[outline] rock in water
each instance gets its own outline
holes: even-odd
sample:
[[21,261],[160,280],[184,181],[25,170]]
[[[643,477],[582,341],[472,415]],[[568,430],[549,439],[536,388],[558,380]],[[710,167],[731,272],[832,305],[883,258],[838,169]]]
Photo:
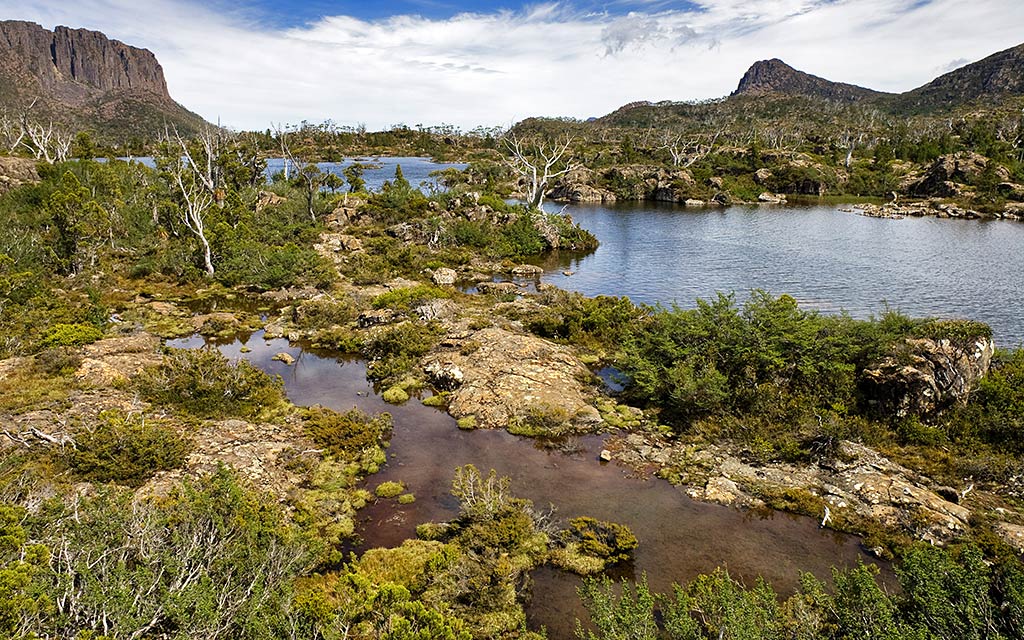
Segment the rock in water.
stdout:
[[272,361],[278,361],[290,366],[295,363],[295,358],[286,352],[280,352],[273,356]]

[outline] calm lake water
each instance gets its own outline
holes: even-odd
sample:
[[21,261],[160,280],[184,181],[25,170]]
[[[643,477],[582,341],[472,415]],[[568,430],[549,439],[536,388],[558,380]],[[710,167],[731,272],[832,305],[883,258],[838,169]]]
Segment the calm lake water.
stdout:
[[793,296],[804,306],[831,313],[843,310],[860,319],[883,312],[886,305],[912,316],[975,319],[992,325],[998,346],[1013,347],[1024,341],[1024,224],[1018,222],[911,218],[899,220],[870,218],[838,210],[838,206],[740,206],[717,209],[687,209],[670,204],[572,205],[565,211],[602,241],[599,250],[587,256],[561,254],[544,263],[544,281],[589,295],[627,296],[637,302],[693,307],[697,298],[711,298],[718,292],[734,292],[741,301],[755,288]]
[[[435,163],[430,158],[416,157],[355,157],[346,159],[340,162],[318,163],[318,167],[326,173],[332,173],[344,178],[343,170],[353,164],[358,163],[367,167],[362,177],[370,191],[379,191],[385,181],[393,180],[397,166],[401,166],[404,176],[413,187],[421,188],[425,193],[429,193],[429,189],[437,186],[437,181],[429,175],[431,172],[451,168],[463,169],[468,165],[459,163]],[[272,158],[267,160],[267,168],[266,173],[268,177],[283,170],[285,165],[285,160],[281,158]]]
[[[492,468],[511,478],[513,491],[543,509],[552,504],[563,519],[586,515],[628,524],[640,542],[634,561],[614,567],[612,576],[636,578],[645,573],[653,589],[668,592],[673,582],[684,582],[723,565],[736,577],[752,585],[758,576],[766,577],[781,593],[792,593],[802,570],[827,579],[833,566],[850,567],[860,560],[871,562],[856,538],[819,529],[815,520],[771,511],[753,512],[694,501],[664,480],[637,476],[616,465],[598,462],[602,439],[594,435],[576,440],[567,452],[542,449],[534,441],[499,431],[461,431],[447,413],[424,406],[415,398],[400,407],[385,404],[367,381],[364,361],[323,351],[307,351],[282,339],[264,340],[259,331],[243,341],[214,345],[231,359],[245,358],[269,373],[282,376],[289,398],[298,405],[321,404],[343,412],[355,406],[372,413],[387,411],[393,415],[394,429],[385,467],[369,479],[369,489],[386,480],[403,481],[417,498],[412,505],[399,505],[396,500],[380,500],[361,511],[358,531],[365,541],[360,550],[376,546],[395,546],[414,536],[417,523],[451,520],[458,513],[458,502],[448,493],[455,467],[471,463],[485,472]],[[575,620],[586,616],[575,591],[581,582],[578,576],[543,567],[533,573],[532,598],[527,610],[531,628],[547,627],[550,639],[572,638]],[[170,341],[172,348],[199,348],[207,344],[202,337]],[[271,359],[282,351],[297,358],[292,367]],[[243,344],[252,350],[242,354]]]
[[[351,157],[339,162],[324,162],[317,165],[322,171],[344,177],[343,170],[357,162],[366,166],[363,176],[367,189],[371,191],[379,191],[385,181],[393,180],[397,165],[401,166],[405,177],[413,187],[420,188],[429,193],[430,188],[437,186],[437,181],[429,175],[431,172],[448,168],[464,169],[467,165],[459,163],[436,163],[429,158],[419,157]],[[269,158],[267,162],[266,175],[268,179],[276,173],[283,171],[286,161],[282,158]],[[120,158],[140,163],[150,168],[156,168],[155,158],[150,157]]]

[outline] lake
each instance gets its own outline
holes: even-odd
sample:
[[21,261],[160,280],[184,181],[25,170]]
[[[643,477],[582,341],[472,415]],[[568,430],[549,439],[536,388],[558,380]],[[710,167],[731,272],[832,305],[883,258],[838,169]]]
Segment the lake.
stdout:
[[[627,203],[611,205],[572,205],[564,209],[574,220],[597,236],[602,245],[590,255],[559,254],[539,263],[546,268],[543,281],[588,295],[628,296],[635,302],[693,307],[697,298],[711,298],[718,292],[735,292],[741,301],[755,288],[792,296],[805,306],[833,314],[844,310],[859,319],[884,312],[886,305],[909,315],[975,319],[992,325],[998,346],[1013,347],[1024,341],[1024,320],[1020,301],[1024,288],[1024,224],[1017,222],[926,218],[878,219],[841,211],[839,206],[737,206],[714,209],[697,209],[653,203]],[[548,204],[549,210],[561,210],[563,206]]]

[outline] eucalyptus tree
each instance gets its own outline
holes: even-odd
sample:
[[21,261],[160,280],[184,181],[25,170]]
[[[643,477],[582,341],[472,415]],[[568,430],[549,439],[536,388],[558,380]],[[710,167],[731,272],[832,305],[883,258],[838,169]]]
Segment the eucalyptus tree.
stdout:
[[504,145],[509,154],[506,158],[506,163],[513,173],[525,182],[527,203],[532,207],[537,208],[541,206],[550,181],[577,168],[576,164],[571,160],[570,148],[575,138],[567,134],[554,140],[544,136],[528,137],[521,137],[511,131],[503,139]]

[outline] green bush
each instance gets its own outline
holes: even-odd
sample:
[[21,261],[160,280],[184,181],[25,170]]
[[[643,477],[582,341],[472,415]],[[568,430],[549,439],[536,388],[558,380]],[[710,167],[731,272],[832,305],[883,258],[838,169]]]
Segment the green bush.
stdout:
[[362,342],[362,353],[371,360],[368,366],[368,376],[372,379],[382,381],[390,381],[403,376],[416,365],[418,359],[430,352],[436,344],[440,336],[441,328],[434,325],[428,325],[411,322],[405,322],[378,330]]
[[392,429],[391,415],[383,413],[373,417],[355,408],[343,413],[319,406],[314,406],[307,410],[304,422],[305,433],[319,446],[327,450],[330,455],[343,459],[350,459],[368,449],[380,446],[385,443]]
[[125,414],[118,411],[108,411],[99,415],[98,422],[93,428],[81,431],[75,435],[75,448],[68,453],[68,465],[79,475],[88,480],[96,482],[112,482],[134,487],[142,484],[157,472],[177,469],[183,465],[192,448],[192,443],[171,426],[157,420],[147,420],[139,414]]
[[304,301],[293,309],[293,320],[300,327],[304,329],[324,329],[337,325],[344,326],[355,318],[357,310],[353,301],[346,296],[342,297],[331,297],[326,296]]
[[451,292],[432,285],[422,284],[417,286],[394,289],[376,296],[372,302],[372,306],[376,309],[382,309],[387,308],[407,311],[432,300],[452,297]]
[[246,361],[231,362],[218,351],[210,349],[184,350],[170,349],[161,364],[145,371],[137,378],[136,385],[143,397],[152,402],[179,408],[197,417],[214,418],[233,416],[253,418],[276,408],[284,401],[283,382],[279,376],[270,376]]
[[40,347],[45,349],[57,347],[79,346],[92,343],[102,338],[103,334],[102,330],[93,325],[79,324],[56,324],[43,338],[40,342]]
[[405,486],[402,482],[386,481],[377,486],[374,492],[377,497],[382,498],[394,498],[405,492]]
[[568,543],[576,543],[582,553],[605,561],[610,564],[630,559],[638,545],[638,540],[627,526],[611,522],[597,520],[589,517],[578,517],[569,521],[569,529],[563,532],[563,540]]

